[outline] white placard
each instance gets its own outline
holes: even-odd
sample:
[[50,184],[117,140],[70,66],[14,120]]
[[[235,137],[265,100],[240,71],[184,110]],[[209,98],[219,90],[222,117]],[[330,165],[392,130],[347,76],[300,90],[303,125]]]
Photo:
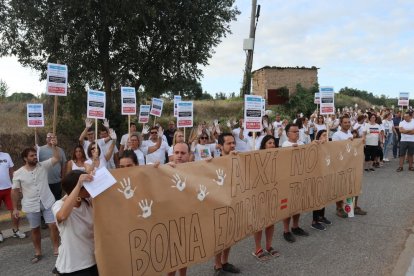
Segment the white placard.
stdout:
[[244,114],[244,119],[245,129],[249,131],[261,131],[262,129],[262,98],[261,96],[249,95],[245,95]]
[[177,106],[178,102],[180,102],[182,98],[180,95],[174,95],[174,117],[177,117]]
[[152,98],[152,102],[150,114],[151,115],[158,117],[161,117],[163,106],[163,100],[161,99],[156,98]]
[[63,96],[67,96],[67,88],[68,70],[66,65],[58,64],[48,63],[47,68],[47,83],[46,94],[49,95]]
[[401,92],[399,93],[398,106],[407,106],[408,108],[409,104],[409,92]]
[[84,182],[84,185],[83,185],[88,192],[91,196],[93,198],[97,196],[109,188],[116,183],[116,180],[107,169],[106,167],[102,167],[102,168],[96,170],[96,171],[93,177],[93,181],[89,182]]
[[44,127],[44,119],[43,104],[27,104],[27,123],[28,127]]
[[327,87],[320,87],[320,114],[324,115],[335,114],[334,95],[334,89],[335,88],[326,86]]
[[320,103],[320,93],[315,93],[314,96],[314,104],[315,104],[319,105]]
[[87,116],[88,118],[99,119],[105,119],[105,113],[106,97],[106,93],[102,91],[98,91],[89,89],[88,91],[87,104]]
[[151,106],[149,105],[140,105],[139,116],[139,120],[138,118],[139,123],[140,123],[144,124],[149,122],[149,118]]
[[136,97],[135,88],[133,87],[121,87],[121,105],[122,115],[136,115],[137,112],[136,107]]
[[193,102],[191,101],[181,101],[177,103],[177,126],[178,128],[183,127],[183,128],[188,127],[193,127]]

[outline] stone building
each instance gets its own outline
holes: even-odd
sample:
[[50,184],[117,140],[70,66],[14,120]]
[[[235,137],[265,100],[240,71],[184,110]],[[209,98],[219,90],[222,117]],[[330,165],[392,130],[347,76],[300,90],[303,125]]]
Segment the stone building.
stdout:
[[312,88],[318,81],[317,73],[318,68],[314,66],[310,67],[286,67],[266,66],[252,72],[252,94],[263,96],[270,105],[275,104],[282,104],[287,100],[287,96],[295,93],[297,84],[301,84],[305,88]]

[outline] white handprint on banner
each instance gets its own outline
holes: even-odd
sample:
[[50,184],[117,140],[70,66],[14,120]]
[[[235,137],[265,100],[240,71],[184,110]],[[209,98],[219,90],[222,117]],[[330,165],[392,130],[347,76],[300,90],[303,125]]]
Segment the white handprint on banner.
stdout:
[[339,155],[339,160],[341,160],[341,162],[344,158],[342,152],[340,152]]
[[174,185],[170,187],[176,188],[180,191],[183,191],[185,189],[186,185],[186,177],[183,182],[183,180],[181,180],[180,176],[176,173],[177,174],[173,175],[173,179],[170,180],[176,185]]
[[208,191],[207,193],[207,187],[203,185],[200,185],[200,189],[198,194],[197,196],[198,200],[203,201],[205,198],[209,193]]
[[357,156],[358,154],[357,149],[354,149],[354,156]]
[[125,178],[118,183],[121,185],[122,189],[116,189],[120,192],[123,193],[126,199],[129,199],[133,197],[136,187],[132,190],[131,187],[130,179],[129,176],[126,180]]
[[152,213],[151,210],[153,202],[152,199],[149,205],[147,199],[146,199],[139,201],[139,205],[142,211],[142,215],[139,215],[139,217],[147,218],[151,216]]
[[349,144],[347,144],[346,146],[346,150],[349,154],[351,150],[351,145]]
[[330,155],[328,155],[325,157],[326,165],[326,166],[330,166]]
[[226,177],[226,175],[222,169],[218,169],[217,171],[216,169],[217,178],[219,179],[213,179],[213,180],[217,185],[222,186],[224,185],[224,181]]

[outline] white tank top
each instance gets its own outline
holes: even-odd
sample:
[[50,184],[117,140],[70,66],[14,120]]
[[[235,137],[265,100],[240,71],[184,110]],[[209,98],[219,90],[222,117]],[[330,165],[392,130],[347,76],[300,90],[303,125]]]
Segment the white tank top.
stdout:
[[85,167],[81,167],[77,166],[75,162],[72,160],[72,170],[77,170],[86,171]]

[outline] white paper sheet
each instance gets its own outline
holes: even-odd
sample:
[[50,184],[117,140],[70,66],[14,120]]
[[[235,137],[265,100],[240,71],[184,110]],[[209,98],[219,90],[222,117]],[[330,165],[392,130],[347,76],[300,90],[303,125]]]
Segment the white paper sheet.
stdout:
[[100,194],[109,188],[116,183],[116,179],[111,175],[111,173],[104,167],[101,168],[96,170],[93,181],[91,182],[84,182],[84,186],[85,188],[91,196],[93,198]]

